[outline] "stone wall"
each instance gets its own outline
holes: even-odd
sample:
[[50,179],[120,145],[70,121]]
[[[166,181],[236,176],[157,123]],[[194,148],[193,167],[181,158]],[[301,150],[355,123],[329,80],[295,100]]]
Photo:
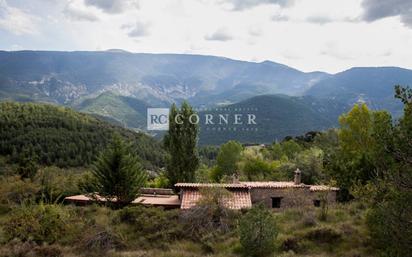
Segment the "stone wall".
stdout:
[[336,191],[331,191],[311,192],[309,187],[298,187],[296,188],[252,188],[250,191],[251,195],[252,205],[262,203],[268,208],[272,208],[272,199],[275,198],[281,198],[280,203],[280,208],[273,208],[275,210],[281,210],[285,208],[296,207],[314,206],[314,200],[327,199],[328,203],[331,204],[336,202]]

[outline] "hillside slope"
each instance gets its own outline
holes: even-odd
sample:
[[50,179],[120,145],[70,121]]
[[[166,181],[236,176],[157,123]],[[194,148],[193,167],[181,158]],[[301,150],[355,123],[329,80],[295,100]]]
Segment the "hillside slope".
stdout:
[[402,112],[402,105],[394,97],[394,86],[399,84],[402,85],[412,85],[412,70],[404,69],[396,67],[362,67],[358,68],[354,68],[338,73],[315,84],[305,94],[321,98],[335,99],[343,101],[350,105],[360,101],[367,103],[370,108],[375,109],[386,109],[392,112],[395,116],[399,116]]
[[34,160],[43,165],[55,165],[63,167],[72,166],[85,166],[90,164],[111,139],[114,133],[118,133],[129,142],[132,143],[134,151],[140,158],[145,167],[150,169],[163,166],[164,152],[157,141],[142,133],[137,133],[113,125],[86,114],[79,113],[67,108],[44,104],[2,102],[0,106],[0,154],[9,156],[11,161],[18,161],[27,158]]
[[[229,125],[219,125],[217,121],[212,125],[201,125],[200,144],[218,144],[223,143],[228,140],[237,140],[243,143],[271,143],[277,140],[281,140],[287,136],[296,136],[312,130],[321,130],[332,127],[337,126],[337,118],[342,112],[347,110],[349,107],[337,102],[320,101],[314,98],[308,97],[292,97],[281,95],[264,95],[254,97],[238,103],[226,106],[216,111],[211,111],[201,112],[199,116],[203,117],[206,113],[213,114],[215,118],[219,114],[229,114]],[[233,124],[234,118],[234,114],[242,114],[243,122],[242,126]],[[256,125],[251,124],[247,124],[247,114],[252,114],[256,115]]]
[[135,129],[142,130],[146,129],[146,113],[148,105],[144,102],[135,98],[118,95],[114,94],[110,92],[106,92],[95,98],[90,98],[83,101],[79,104],[73,106],[75,109],[82,112],[100,116],[111,122],[115,121],[119,124],[126,126],[129,128]]

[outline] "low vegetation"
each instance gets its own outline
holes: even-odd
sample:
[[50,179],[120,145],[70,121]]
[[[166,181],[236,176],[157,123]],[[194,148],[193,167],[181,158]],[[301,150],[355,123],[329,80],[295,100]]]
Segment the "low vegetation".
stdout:
[[[328,221],[319,220],[316,208],[308,208],[303,216],[299,210],[291,209],[282,213],[273,213],[267,210],[258,208],[242,213],[233,214],[226,229],[210,228],[209,222],[190,219],[178,210],[169,211],[158,208],[150,208],[138,206],[115,210],[101,206],[73,207],[75,206],[49,205],[14,207],[8,212],[1,215],[0,256],[129,256],[188,256],[278,256],[342,256],[346,257],[365,256],[379,256],[365,226],[367,209],[361,204],[355,202],[350,204],[339,204],[332,208]],[[205,230],[200,234],[191,231],[188,226],[206,226],[210,231]],[[193,211],[194,216],[200,212]]]

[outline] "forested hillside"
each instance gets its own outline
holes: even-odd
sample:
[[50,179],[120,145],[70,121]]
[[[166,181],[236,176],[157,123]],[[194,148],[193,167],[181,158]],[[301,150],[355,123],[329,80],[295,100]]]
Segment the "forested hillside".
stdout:
[[11,162],[23,162],[27,160],[32,160],[42,165],[56,165],[61,167],[78,166],[84,166],[90,164],[111,139],[114,133],[118,133],[130,143],[146,168],[153,168],[163,166],[164,153],[157,141],[142,133],[136,133],[113,125],[89,115],[76,112],[68,108],[44,104],[2,102],[0,106],[0,154],[8,156]]
[[140,129],[138,130],[146,129],[147,122],[146,121],[146,114],[148,106],[146,103],[136,98],[128,97],[114,94],[111,92],[105,92],[97,97],[84,100],[79,104],[75,104],[73,105],[76,110],[83,112],[101,116],[108,120],[108,121],[112,123],[117,122],[128,127],[132,129]]
[[[229,140],[236,140],[245,143],[264,143],[269,144],[277,140],[279,141],[288,136],[296,136],[310,131],[321,130],[337,126],[339,115],[347,110],[348,106],[336,101],[324,99],[320,100],[310,97],[293,97],[282,95],[261,95],[243,101],[238,103],[226,106],[217,110],[205,111],[200,113],[201,120],[207,112],[215,116],[215,124],[211,125],[201,124],[200,139],[200,143],[206,145],[221,144]],[[229,115],[229,125],[218,126],[218,114]],[[256,117],[256,125],[251,124],[247,124],[247,114],[254,114]],[[234,125],[234,114],[241,114],[243,119],[242,124]]]

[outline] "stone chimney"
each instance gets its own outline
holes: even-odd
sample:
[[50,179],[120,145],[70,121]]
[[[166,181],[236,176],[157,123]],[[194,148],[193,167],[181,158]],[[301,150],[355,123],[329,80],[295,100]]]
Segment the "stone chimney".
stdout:
[[232,183],[235,184],[239,184],[240,183],[239,176],[237,172],[236,171],[233,175],[232,173]]
[[295,170],[294,175],[294,184],[298,185],[301,184],[301,170],[300,172],[299,168]]

